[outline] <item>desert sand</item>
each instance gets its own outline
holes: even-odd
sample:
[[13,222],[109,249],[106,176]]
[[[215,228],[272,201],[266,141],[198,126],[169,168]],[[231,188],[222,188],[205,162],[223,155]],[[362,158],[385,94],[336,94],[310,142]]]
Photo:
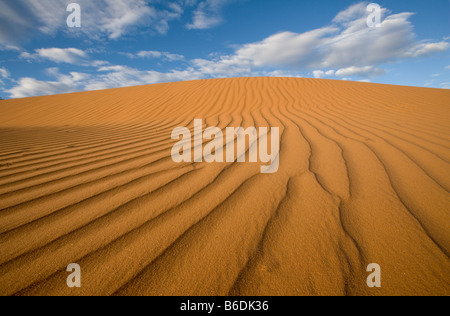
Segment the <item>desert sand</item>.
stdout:
[[[173,83],[22,99],[0,101],[0,295],[450,295],[450,90],[443,90],[326,80],[281,78],[238,78]],[[274,174],[260,174],[260,163],[174,163],[171,158],[171,131],[178,126],[193,128],[193,119],[203,119],[205,126],[280,127],[280,170]],[[382,271],[382,288],[368,288],[366,267],[372,263],[380,264]],[[71,263],[79,263],[82,274],[82,288],[68,288],[66,267]]]

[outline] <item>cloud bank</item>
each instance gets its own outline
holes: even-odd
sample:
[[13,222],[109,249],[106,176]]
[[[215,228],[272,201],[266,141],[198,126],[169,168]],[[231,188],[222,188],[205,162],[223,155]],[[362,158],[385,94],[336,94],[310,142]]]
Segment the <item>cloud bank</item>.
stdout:
[[[216,57],[185,60],[184,56],[168,52],[152,51],[142,51],[135,53],[124,53],[130,58],[157,59],[166,62],[178,61],[181,65],[171,71],[161,72],[150,70],[142,70],[122,65],[112,65],[107,62],[92,61],[87,53],[73,48],[62,49],[58,48],[39,49],[32,53],[22,54],[22,58],[33,60],[45,59],[55,63],[82,64],[89,67],[95,67],[95,72],[90,74],[75,72],[67,74],[53,73],[54,81],[40,81],[30,78],[22,78],[8,93],[14,98],[45,94],[101,89],[172,81],[243,76],[300,76],[305,72],[317,78],[332,77],[343,79],[356,78],[363,82],[386,73],[385,66],[405,59],[424,58],[447,50],[450,46],[448,39],[437,41],[417,41],[410,19],[414,13],[408,12],[393,14],[386,9],[382,8],[383,19],[380,27],[369,28],[367,24],[367,2],[362,2],[352,6],[341,12],[327,25],[304,33],[284,32],[274,34],[260,41],[240,45],[229,55],[215,54]],[[195,14],[191,27],[195,28],[210,27],[218,21],[222,7],[230,1],[208,0],[199,2],[192,0],[182,5],[198,6],[195,12],[204,12]],[[134,3],[130,10],[130,17],[118,23],[124,27],[106,27],[109,36],[118,36],[134,17],[132,13],[139,8],[143,1],[133,0],[126,3],[119,1],[104,13],[109,16],[121,8],[130,8],[130,3]],[[209,17],[217,17],[210,20],[202,17],[207,12]],[[144,10],[138,14],[146,14],[151,11]],[[181,6],[178,11],[173,7],[172,12],[181,12]]]

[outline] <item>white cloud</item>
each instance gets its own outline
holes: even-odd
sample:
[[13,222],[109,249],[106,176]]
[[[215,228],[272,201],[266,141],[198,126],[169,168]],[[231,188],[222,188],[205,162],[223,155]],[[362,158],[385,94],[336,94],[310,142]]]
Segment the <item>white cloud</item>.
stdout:
[[371,82],[367,78],[374,77],[382,75],[386,72],[384,69],[373,67],[375,66],[368,66],[360,67],[350,66],[352,67],[343,68],[336,70],[330,70],[326,71],[322,70],[316,70],[312,72],[314,78],[336,77],[348,79],[352,76],[363,77],[367,79],[359,80],[359,81],[366,82]]
[[31,78],[26,77],[20,79],[17,86],[7,91],[12,98],[20,98],[30,96],[54,94],[73,92],[77,91],[76,87],[71,83],[67,84],[63,82],[47,81],[48,82],[41,81]]
[[197,8],[194,12],[193,17],[193,21],[185,26],[189,29],[208,29],[217,26],[223,22],[222,11],[225,6],[232,2],[232,0],[206,0],[201,2],[200,2]]
[[[183,60],[184,56],[183,55],[168,53],[170,52],[150,51],[141,51],[136,54],[136,57],[145,58],[160,58],[164,59],[168,61],[176,61]],[[131,57],[135,57],[135,56],[131,54],[127,56]]]
[[19,98],[31,96],[66,93],[72,92],[81,91],[80,86],[86,79],[90,78],[90,75],[76,72],[72,72],[68,75],[63,75],[59,73],[57,68],[46,69],[48,74],[56,77],[56,80],[50,81],[41,81],[33,78],[25,77],[27,78],[22,78],[18,81],[18,85],[5,91],[9,93],[12,98]]
[[30,28],[30,21],[26,18],[28,17],[22,13],[27,9],[22,5],[20,5],[20,1],[2,1],[0,4],[0,42],[1,46],[5,47],[10,46],[15,46],[18,37],[23,36],[26,30]]
[[34,60],[39,61],[45,60],[57,63],[64,63],[71,64],[79,66],[84,66],[99,67],[110,63],[106,61],[98,60],[91,60],[91,59],[87,52],[80,49],[74,48],[42,48],[40,49],[36,49],[34,53],[22,52],[19,57],[26,60],[30,62]]
[[355,4],[340,12],[337,15],[333,20],[333,22],[339,23],[343,23],[355,20],[366,14],[366,10],[368,3],[366,2],[361,2],[356,4]]
[[175,70],[164,73],[155,71],[144,71],[129,67],[120,65],[104,66],[98,69],[98,74],[89,74],[77,72],[71,72],[67,75],[61,74],[58,68],[50,68],[45,72],[56,79],[48,81],[37,80],[33,78],[21,78],[18,82],[16,86],[6,91],[13,98],[19,98],[42,95],[57,94],[89,90],[96,90],[121,87],[150,84],[162,82],[168,82],[198,79],[202,77],[201,73],[191,68],[186,69],[181,71]]
[[[148,5],[148,1],[140,0],[107,0],[99,1],[88,1],[84,6],[91,6],[97,12],[87,17],[87,27],[92,28],[99,24],[97,32],[108,34],[108,38],[115,39],[124,35],[134,27],[139,26],[146,26],[151,28],[161,34],[167,33],[169,26],[169,21],[179,18],[183,12],[180,6],[173,6],[171,2],[165,10],[160,10]],[[98,2],[104,2],[100,8]]]
[[163,56],[162,52],[156,51],[142,51],[138,53],[135,55],[142,58],[161,58]]
[[245,75],[249,75],[252,73],[253,69],[251,65],[246,65],[242,63],[235,63],[231,60],[223,59],[215,60],[195,59],[191,62],[196,69],[206,76],[221,78],[219,77],[232,77]]
[[346,76],[345,72],[362,77],[371,77],[381,75],[385,72],[378,66],[384,64],[408,58],[422,57],[448,49],[450,44],[444,41],[423,43],[416,42],[410,18],[414,13],[389,14],[388,9],[382,8],[383,19],[381,27],[371,28],[367,26],[366,1],[353,6],[337,15],[330,25],[303,33],[283,32],[270,36],[261,41],[242,45],[231,55],[218,56],[211,60],[197,59],[193,63],[204,72],[214,76],[233,75],[252,72],[257,69],[272,68],[303,70],[313,70],[314,77],[334,76],[333,71],[328,69],[340,69],[338,76]]
[[438,42],[436,43],[427,43],[419,44],[412,49],[407,55],[409,55],[413,57],[426,57],[431,55],[435,53],[446,51],[450,46],[449,42]]
[[323,78],[328,76],[329,77],[335,76],[336,72],[333,70],[324,71],[322,70],[317,70],[313,71],[313,76],[316,78]]
[[57,63],[61,63],[78,64],[85,63],[88,56],[84,51],[76,48],[45,48],[40,49],[36,49],[34,55],[27,52],[22,53],[19,57],[30,60],[31,59],[44,59],[52,61]]
[[164,82],[182,81],[186,80],[201,79],[202,74],[191,68],[183,70],[174,70],[167,72],[161,72],[149,70],[148,72],[125,66],[117,65],[115,66],[109,66],[100,68],[99,71],[101,74],[90,80],[85,83],[84,90],[94,90],[130,86],[149,84]]
[[446,70],[450,70],[450,65],[449,65],[445,67]]
[[9,79],[10,75],[9,71],[4,68],[0,68],[0,86],[4,86],[5,85],[4,80],[5,79]]
[[[367,13],[364,4],[358,4],[338,14],[329,25],[304,33],[284,32],[272,35],[258,42],[244,44],[235,49],[234,53],[227,55],[214,54],[206,59],[195,59],[185,62],[185,68],[164,72],[149,70],[141,70],[121,65],[112,65],[101,61],[89,62],[89,56],[84,52],[69,51],[60,49],[37,50],[34,54],[24,53],[23,58],[44,58],[55,62],[74,63],[78,60],[85,60],[91,66],[99,67],[97,73],[89,76],[85,74],[73,73],[62,75],[53,70],[54,81],[40,81],[29,78],[22,78],[15,87],[9,90],[12,97],[20,97],[45,94],[100,89],[183,80],[244,76],[299,76],[300,71],[311,72],[315,78],[336,77],[346,81],[355,76],[358,80],[364,80],[384,74],[385,70],[381,68],[383,64],[391,63],[408,58],[424,57],[448,49],[449,45],[446,41],[434,42],[416,42],[410,18],[413,13],[390,14],[387,9],[382,10],[384,19],[380,28],[368,28],[366,22]],[[143,51],[136,54],[122,53],[131,58],[156,58],[168,60],[182,60],[183,56],[159,51]],[[177,15],[183,10],[181,6],[170,9]],[[203,1],[204,6],[215,1]],[[225,2],[219,1],[215,4],[219,7]],[[188,5],[193,5],[196,1],[190,0]],[[141,2],[134,0],[130,2]]]
[[335,74],[336,76],[341,77],[355,76],[362,77],[374,77],[382,75],[385,73],[385,70],[371,66],[359,67],[351,66],[353,67],[344,68],[337,70]]
[[325,77],[325,75],[326,75],[324,71],[320,70],[316,70],[312,72],[314,73],[313,74],[314,78],[318,78],[319,79]]
[[0,68],[0,76],[5,79],[9,77],[10,75],[10,73],[4,68]]
[[177,54],[173,54],[165,52],[164,55],[165,59],[167,59],[169,61],[176,61],[183,60],[185,56]]
[[440,86],[441,88],[446,89],[450,89],[450,82],[443,82],[445,83],[441,83]]
[[116,39],[125,35],[137,27],[143,27],[164,35],[169,30],[169,22],[179,18],[184,12],[183,6],[177,3],[182,1],[171,1],[157,2],[157,8],[155,1],[139,0],[76,0],[82,10],[81,20],[82,28],[67,28],[66,21],[68,14],[65,9],[69,1],[53,0],[38,1],[32,0],[8,0],[0,2],[0,45],[14,47],[22,41],[28,39],[37,31],[44,34],[53,35],[60,31],[75,35],[82,34],[95,39],[105,37]]
[[302,68],[311,64],[314,59],[318,57],[319,52],[318,49],[320,45],[322,37],[335,31],[333,28],[323,28],[300,34],[289,32],[285,32],[273,35],[260,42],[247,44],[238,49],[235,55],[228,58],[223,58],[224,61],[237,64],[247,64],[256,67],[273,66],[284,66]]
[[12,45],[1,43],[1,33],[0,35],[0,51],[15,51],[20,52],[22,49],[20,47],[13,45]]
[[255,75],[258,75],[256,76],[273,77],[281,77],[298,78],[302,78],[302,77],[299,73],[290,71],[278,70],[274,70],[272,71],[262,71]]

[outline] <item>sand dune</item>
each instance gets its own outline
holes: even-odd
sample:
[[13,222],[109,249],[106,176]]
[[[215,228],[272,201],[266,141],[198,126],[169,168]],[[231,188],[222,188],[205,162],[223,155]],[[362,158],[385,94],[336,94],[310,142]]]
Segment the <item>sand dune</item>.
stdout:
[[[0,101],[0,295],[450,295],[450,91],[325,80],[273,78],[244,78],[183,82],[52,96]],[[195,118],[204,120],[206,126],[281,127],[280,169],[276,174],[260,174],[260,163],[173,163],[170,154],[174,141],[169,137],[176,126],[192,127]],[[373,289],[366,286],[367,266],[375,262],[382,267],[382,288]],[[82,268],[82,288],[68,289],[66,266],[73,262]]]

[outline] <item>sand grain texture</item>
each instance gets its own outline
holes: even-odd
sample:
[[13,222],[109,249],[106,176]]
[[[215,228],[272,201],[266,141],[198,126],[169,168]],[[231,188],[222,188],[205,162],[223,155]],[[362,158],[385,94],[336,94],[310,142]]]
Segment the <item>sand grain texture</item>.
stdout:
[[[239,78],[163,84],[53,96],[0,101],[0,295],[450,295],[450,91],[442,90],[323,80],[274,78]],[[169,136],[175,127],[188,126],[192,131],[195,118],[204,120],[206,126],[232,127],[265,126],[280,127],[280,170],[274,175],[260,174],[260,164],[226,163],[174,163],[169,155],[174,142]],[[369,289],[366,284],[366,266],[377,262],[382,268],[382,289]],[[82,268],[82,288],[68,289],[66,267],[74,261]]]

